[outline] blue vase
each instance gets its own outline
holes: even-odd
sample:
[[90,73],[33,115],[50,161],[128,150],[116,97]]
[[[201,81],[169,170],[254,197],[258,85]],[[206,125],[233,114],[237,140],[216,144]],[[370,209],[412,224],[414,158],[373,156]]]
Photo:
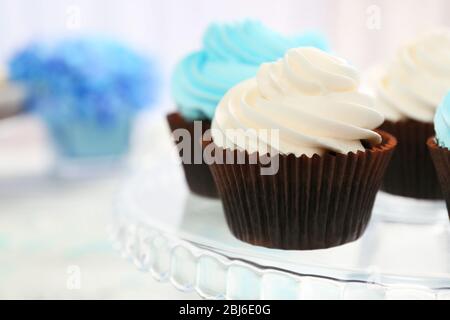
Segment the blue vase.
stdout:
[[133,117],[128,115],[119,118],[107,123],[98,123],[91,119],[47,119],[46,124],[58,154],[62,157],[72,159],[101,158],[108,158],[121,157],[129,151],[130,135],[132,127]]
[[67,112],[61,111],[62,108],[51,108],[53,112],[47,112],[39,114],[44,121],[54,146],[56,155],[55,174],[61,177],[90,177],[107,174],[117,171],[124,163],[125,157],[128,153],[130,146],[130,138],[136,113],[124,111],[107,120],[91,115],[82,115],[78,113]]

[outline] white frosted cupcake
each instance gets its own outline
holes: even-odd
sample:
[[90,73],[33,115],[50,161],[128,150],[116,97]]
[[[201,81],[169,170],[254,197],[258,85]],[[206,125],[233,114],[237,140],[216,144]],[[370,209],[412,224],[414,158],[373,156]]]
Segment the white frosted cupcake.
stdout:
[[423,35],[411,42],[400,48],[396,57],[392,63],[375,75],[372,80],[376,91],[376,108],[385,115],[386,120],[381,129],[394,135],[398,141],[398,147],[388,168],[383,182],[382,189],[391,194],[420,199],[441,199],[442,195],[436,175],[426,144],[428,138],[434,135],[433,119],[437,108],[445,95],[450,89],[450,30],[438,30]]
[[[372,100],[360,91],[359,73],[344,61],[315,48],[299,48],[289,50],[283,58],[275,62],[262,65],[256,77],[238,84],[227,93],[217,108],[212,125],[212,144],[205,144],[205,155],[213,149],[216,161],[210,165],[223,205],[228,224],[233,234],[239,239],[255,245],[281,249],[305,250],[329,248],[356,240],[363,234],[369,221],[375,197],[396,142],[391,135],[373,130],[384,122],[383,116],[372,108]],[[224,163],[216,160],[221,158],[229,160]]]

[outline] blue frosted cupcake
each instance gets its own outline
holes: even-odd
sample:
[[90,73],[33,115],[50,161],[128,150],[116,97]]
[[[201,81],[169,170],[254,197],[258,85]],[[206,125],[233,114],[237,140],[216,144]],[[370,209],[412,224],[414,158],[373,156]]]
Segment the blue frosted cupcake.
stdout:
[[44,119],[55,144],[59,156],[68,159],[93,159],[122,157],[128,151],[130,133],[134,117],[139,110],[151,104],[155,95],[155,75],[149,61],[121,44],[110,39],[81,37],[67,39],[54,43],[32,43],[16,55],[10,63],[11,79],[21,83],[28,89],[27,108]]
[[[227,24],[211,24],[203,36],[203,48],[186,56],[176,67],[172,79],[172,92],[178,111],[169,115],[168,119],[171,130],[187,129],[194,138],[194,123],[198,124],[202,134],[209,128],[216,108],[225,93],[231,88],[242,81],[255,76],[259,67],[263,63],[278,60],[289,49],[294,47],[311,46],[325,50],[329,47],[322,36],[316,33],[305,33],[301,35],[288,37],[275,32],[258,22],[254,21],[244,21],[239,23]],[[194,157],[194,150],[201,150],[200,141],[194,141],[191,146],[191,161],[182,161],[188,185],[193,192],[207,197],[217,197],[217,191],[207,165],[202,162],[195,164]],[[198,144],[199,148],[195,148]]]
[[450,142],[450,93],[449,93],[437,110],[434,120],[434,124],[436,135],[428,140],[428,145],[436,170],[439,182],[445,199],[447,203],[447,207],[449,210],[449,217],[450,215]]

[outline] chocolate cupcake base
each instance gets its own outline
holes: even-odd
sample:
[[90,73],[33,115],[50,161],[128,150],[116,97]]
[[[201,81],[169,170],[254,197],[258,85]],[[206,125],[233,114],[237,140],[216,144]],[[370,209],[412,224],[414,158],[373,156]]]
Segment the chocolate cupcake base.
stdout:
[[[194,131],[194,121],[187,121],[178,113],[172,113],[167,116],[167,121],[172,132],[178,129],[184,129],[188,131],[190,135],[190,149],[191,155],[189,158],[189,164],[183,161],[182,165],[186,180],[190,190],[194,193],[201,196],[213,198],[217,198],[218,196],[217,190],[209,168],[205,163],[202,156],[200,159],[195,159],[195,152],[199,150],[201,153],[202,149],[201,142],[201,137],[197,137]],[[203,135],[206,130],[210,129],[211,123],[209,120],[198,120],[202,127],[201,134]],[[180,157],[183,157],[183,150],[179,149]],[[194,160],[199,160],[198,163]]]
[[406,120],[397,122],[385,121],[380,129],[389,133],[396,137],[398,141],[398,145],[386,172],[381,189],[386,192],[395,195],[412,198],[428,200],[438,200],[443,198],[441,190],[433,164],[426,144],[429,137],[434,135],[434,127],[432,123],[425,123],[412,120]]
[[0,82],[0,120],[12,117],[18,115],[24,111],[23,102],[23,94],[19,89],[14,87],[10,87],[2,88]]
[[279,155],[279,171],[274,175],[261,175],[261,168],[266,167],[259,162],[255,164],[249,164],[249,159],[255,156],[243,151],[227,150],[216,147],[216,152],[221,152],[222,156],[245,157],[245,164],[214,164],[210,166],[222,200],[228,226],[235,237],[250,244],[271,248],[293,250],[306,250],[323,249],[337,246],[356,240],[362,236],[369,222],[376,194],[381,184],[382,178],[396,144],[396,139],[387,133],[380,132],[383,138],[382,145],[367,148],[366,152],[350,153],[346,155],[329,153],[323,156],[305,157],[297,157],[293,155]]
[[432,160],[433,160],[438,179],[439,180],[442,192],[447,204],[447,208],[449,212],[449,219],[450,217],[450,150],[445,148],[438,146],[434,137],[428,140],[427,145],[429,149]]

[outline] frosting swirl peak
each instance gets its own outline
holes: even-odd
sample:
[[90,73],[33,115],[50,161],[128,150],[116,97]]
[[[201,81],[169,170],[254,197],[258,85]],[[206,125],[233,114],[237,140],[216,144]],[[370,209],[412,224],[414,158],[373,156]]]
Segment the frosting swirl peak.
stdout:
[[[328,151],[343,153],[355,152],[365,150],[360,140],[368,140],[374,143],[381,143],[381,136],[372,130],[383,123],[384,119],[382,115],[373,109],[371,98],[359,91],[360,80],[358,72],[343,60],[330,55],[316,48],[306,47],[288,50],[283,59],[270,63],[262,64],[255,78],[243,82],[231,89],[225,96],[217,108],[212,127],[212,133],[215,144],[222,147],[245,149],[250,153],[255,152],[266,153],[271,147],[284,154],[307,155],[322,154]],[[260,130],[278,129],[279,140],[276,146],[263,137],[250,133],[247,129]],[[246,139],[241,139],[243,133]]]
[[265,98],[284,95],[296,95],[301,94],[314,95],[325,94],[337,91],[349,91],[358,87],[359,83],[359,76],[357,72],[343,60],[311,47],[288,51],[283,59],[273,63],[266,63],[261,66],[257,75],[258,86],[261,93]]

